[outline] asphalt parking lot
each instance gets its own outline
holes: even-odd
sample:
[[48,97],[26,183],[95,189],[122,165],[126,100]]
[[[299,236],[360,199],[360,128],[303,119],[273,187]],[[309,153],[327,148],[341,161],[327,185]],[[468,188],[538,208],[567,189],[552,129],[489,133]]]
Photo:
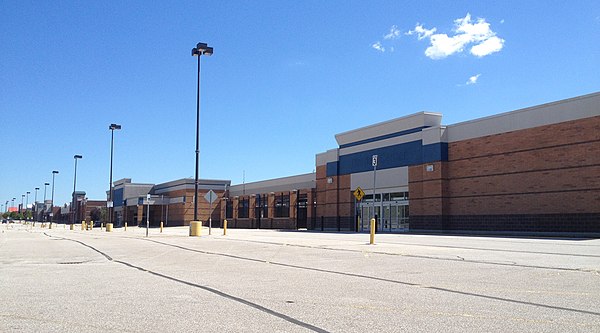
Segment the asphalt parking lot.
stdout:
[[210,236],[204,228],[202,237],[189,237],[186,227],[166,228],[163,233],[153,228],[146,239],[144,229],[133,227],[106,232],[96,228],[92,231],[70,230],[60,225],[50,230],[39,226],[11,224],[0,226],[0,332],[297,332],[482,332],[600,332],[600,239],[553,239],[393,234],[377,234],[375,245],[368,245],[369,234],[229,229],[227,237],[214,227]]

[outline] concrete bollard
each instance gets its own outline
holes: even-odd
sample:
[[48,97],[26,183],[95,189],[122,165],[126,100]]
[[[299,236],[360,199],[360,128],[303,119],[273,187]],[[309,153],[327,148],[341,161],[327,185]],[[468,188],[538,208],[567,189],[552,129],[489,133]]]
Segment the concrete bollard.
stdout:
[[375,232],[375,226],[376,222],[374,218],[373,217],[370,221],[370,244],[372,245],[374,244]]
[[160,225],[160,233],[164,232],[163,231],[163,223],[161,220]]
[[70,230],[74,230],[74,225],[72,224],[70,224]]
[[191,221],[190,226],[190,231],[189,235],[192,236],[201,236],[202,222],[200,221]]
[[125,222],[124,225],[124,231],[127,231],[127,222]]
[[52,223],[50,223],[48,227],[48,229],[52,229]]
[[227,232],[227,224],[228,222],[225,218],[223,225],[223,235],[225,236]]
[[104,223],[102,221],[100,225],[100,230],[102,231],[104,227]]
[[111,223],[107,223],[106,226],[106,232],[112,232],[113,228],[113,224]]

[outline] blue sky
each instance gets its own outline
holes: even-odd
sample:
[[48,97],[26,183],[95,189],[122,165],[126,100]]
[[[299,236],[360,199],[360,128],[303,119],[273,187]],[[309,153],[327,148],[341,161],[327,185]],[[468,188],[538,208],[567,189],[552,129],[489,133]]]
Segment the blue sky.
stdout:
[[0,203],[16,197],[19,203],[22,195],[39,187],[38,200],[43,198],[43,183],[51,180],[51,170],[57,170],[55,203],[68,203],[73,186],[73,154],[83,154],[77,169],[77,189],[86,191],[90,199],[102,199],[109,183],[110,123],[120,123],[124,129],[115,133],[114,179],[132,178],[134,182],[157,183],[194,176],[196,88],[196,59],[189,53],[198,41],[214,46],[214,56],[202,58],[201,119],[201,178],[229,179],[241,184],[244,171],[246,182],[313,172],[315,154],[336,147],[334,134],[420,111],[442,112],[445,125],[589,93],[600,91],[600,1],[189,1],[0,1],[0,136],[3,148],[0,157]]

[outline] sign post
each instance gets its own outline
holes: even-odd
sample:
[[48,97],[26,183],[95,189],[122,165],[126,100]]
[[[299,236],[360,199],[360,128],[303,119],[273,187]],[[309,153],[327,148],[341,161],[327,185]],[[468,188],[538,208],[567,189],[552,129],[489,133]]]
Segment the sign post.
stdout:
[[212,221],[212,206],[213,202],[217,200],[217,196],[215,192],[213,190],[209,190],[205,196],[204,197],[209,203],[210,204],[209,215],[209,235],[211,235]]
[[[375,220],[376,221],[375,207],[376,197],[375,193],[376,183],[376,172],[378,161],[378,155],[372,155],[372,164],[374,172],[373,173],[374,178],[373,183],[373,217]],[[371,226],[373,226],[373,223],[371,223]]]
[[146,229],[146,237],[148,237],[149,229],[149,215],[150,201],[151,195],[149,194],[147,194],[147,212]]
[[357,201],[361,201],[365,194],[363,190],[359,187],[357,187],[353,192],[353,194],[355,198],[355,203],[354,203],[356,218],[356,231],[359,232],[360,226],[360,224],[359,219],[360,219],[359,215],[357,208]]

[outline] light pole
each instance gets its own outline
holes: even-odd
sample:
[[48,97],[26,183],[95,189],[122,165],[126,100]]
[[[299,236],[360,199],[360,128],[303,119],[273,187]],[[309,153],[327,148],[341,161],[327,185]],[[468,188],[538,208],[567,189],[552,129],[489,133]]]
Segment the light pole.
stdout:
[[23,208],[24,201],[25,195],[26,194],[22,194],[22,201],[20,206],[19,213],[21,213],[21,211]]
[[74,169],[74,180],[73,199],[73,205],[74,209],[72,209],[73,213],[73,224],[77,223],[76,222],[77,207],[76,188],[77,168],[77,161],[82,158],[82,155],[74,155],[75,166]]
[[33,189],[35,190],[34,206],[35,218],[34,220],[36,221],[38,220],[37,211],[37,196],[38,190],[41,188],[37,187]]
[[14,202],[16,199],[14,196],[12,199],[11,207],[14,209]]
[[199,168],[199,139],[200,117],[200,67],[200,59],[202,55],[209,56],[213,54],[213,48],[208,46],[206,43],[198,43],[195,48],[191,50],[192,56],[198,56],[197,71],[197,109],[196,130],[195,171],[195,175],[194,216],[194,221],[198,221],[198,190]]
[[[26,194],[25,212],[26,216],[27,215],[28,207],[28,197],[30,193],[30,191],[27,191]],[[27,221],[27,216],[26,219]]]
[[59,173],[60,172],[55,170],[53,171],[52,172],[52,183],[51,204],[49,216],[50,218],[50,226],[51,226],[53,218],[53,208],[54,190],[54,185],[55,175]]
[[47,182],[45,182],[44,185],[44,199],[43,203],[44,207],[42,221],[43,223],[45,220],[45,213],[47,209],[46,202],[46,194],[47,186],[51,184]]
[[112,177],[113,169],[113,152],[114,134],[114,130],[119,130],[121,129],[121,125],[115,124],[114,123],[109,126],[109,130],[111,130],[111,139],[110,160],[110,164],[109,197],[109,223],[113,224],[112,223],[112,220],[114,212],[113,191],[113,181]]

